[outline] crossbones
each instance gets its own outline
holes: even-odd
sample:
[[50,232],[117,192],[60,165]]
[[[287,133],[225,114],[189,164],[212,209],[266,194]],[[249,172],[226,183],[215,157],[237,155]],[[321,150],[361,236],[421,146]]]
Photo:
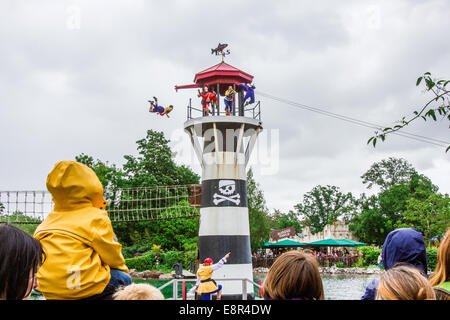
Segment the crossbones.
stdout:
[[240,201],[240,194],[236,194],[232,196],[229,197],[220,195],[216,193],[212,196],[214,197],[213,202],[216,205],[222,202],[227,200],[232,202],[237,205],[239,205]]

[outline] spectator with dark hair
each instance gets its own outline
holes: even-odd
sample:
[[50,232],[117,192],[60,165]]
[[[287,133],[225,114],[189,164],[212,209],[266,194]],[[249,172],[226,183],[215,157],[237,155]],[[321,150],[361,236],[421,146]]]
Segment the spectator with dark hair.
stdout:
[[37,287],[36,273],[45,259],[45,255],[40,242],[35,239],[23,231],[9,224],[0,224],[0,300],[17,300],[28,299],[33,289]]
[[[395,266],[402,265],[409,265],[416,268],[427,278],[427,259],[425,242],[422,233],[415,229],[411,228],[400,228],[389,233],[386,238],[382,248],[382,262],[383,266],[386,271]],[[363,300],[374,300],[379,281],[375,279],[370,282],[367,286],[364,295],[360,298]]]

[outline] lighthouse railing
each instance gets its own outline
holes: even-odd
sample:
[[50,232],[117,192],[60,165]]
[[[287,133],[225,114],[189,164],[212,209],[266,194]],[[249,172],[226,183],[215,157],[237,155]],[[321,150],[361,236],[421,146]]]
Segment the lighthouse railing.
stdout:
[[[241,281],[242,285],[242,291],[241,295],[243,300],[247,300],[248,296],[252,292],[248,292],[248,283],[255,286],[260,289],[262,288],[262,285],[255,282],[247,278],[216,278],[215,281]],[[169,298],[169,300],[179,300],[179,283],[183,284],[187,282],[196,282],[196,279],[174,279],[157,288],[161,291],[168,286],[172,285],[172,298]],[[182,291],[182,298],[183,300],[187,299],[187,293]],[[185,290],[185,284],[183,287],[183,291]],[[192,291],[195,287],[191,288]]]
[[[248,117],[254,119],[261,120],[261,105],[259,100],[253,104],[245,106],[241,106],[241,108],[237,107],[237,111],[228,116],[241,116]],[[193,119],[207,116],[202,107],[194,107],[192,104],[192,99],[189,99],[189,103],[187,107],[187,119],[189,120]],[[225,110],[218,110],[220,108],[210,107],[210,112],[209,116],[226,116]]]

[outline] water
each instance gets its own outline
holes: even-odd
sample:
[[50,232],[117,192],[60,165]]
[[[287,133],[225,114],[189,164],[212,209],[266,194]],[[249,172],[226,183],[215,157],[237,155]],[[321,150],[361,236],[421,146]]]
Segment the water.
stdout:
[[[364,293],[367,285],[372,279],[377,279],[378,275],[321,275],[324,289],[325,300],[359,300]],[[170,280],[134,280],[135,283],[148,283],[158,287]],[[172,298],[172,287],[170,286],[163,289],[163,293],[166,298]],[[264,281],[266,274],[256,274],[254,280],[257,284],[260,280]],[[44,298],[40,295],[36,294],[31,296],[31,299],[36,300],[40,300]],[[195,283],[189,282],[188,281],[186,286],[188,291]],[[255,285],[255,296],[259,296],[259,290]],[[181,284],[179,287],[179,297],[181,297]]]
[[323,283],[325,299],[328,300],[359,300],[364,293],[367,285],[371,280],[379,278],[375,275],[322,275],[322,279]]
[[[325,299],[328,300],[359,300],[364,293],[367,285],[371,280],[378,278],[378,275],[325,275],[321,275],[323,284]],[[266,274],[259,274],[254,277],[258,280],[254,282],[257,282],[260,278],[263,282]]]

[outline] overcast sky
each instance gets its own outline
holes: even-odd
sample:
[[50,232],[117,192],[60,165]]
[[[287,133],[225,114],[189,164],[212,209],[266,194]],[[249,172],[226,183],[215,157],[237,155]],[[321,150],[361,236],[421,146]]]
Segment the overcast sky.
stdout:
[[[45,190],[45,178],[58,160],[73,160],[80,152],[122,166],[125,154],[136,154],[136,141],[144,137],[148,129],[163,131],[178,153],[176,161],[187,165],[200,174],[200,168],[194,155],[188,155],[186,150],[192,150],[183,129],[189,97],[198,103],[194,90],[175,91],[173,86],[192,83],[195,74],[221,61],[209,51],[220,42],[228,43],[232,54],[226,57],[226,62],[253,75],[256,88],[256,99],[261,101],[264,130],[252,158],[252,166],[270,209],[288,210],[301,201],[304,194],[317,185],[334,185],[357,196],[366,190],[360,177],[374,162],[391,157],[404,158],[439,187],[441,193],[450,193],[450,152],[446,154],[444,148],[399,136],[391,136],[374,148],[365,144],[374,130],[258,96],[258,91],[346,116],[386,126],[420,108],[432,97],[414,84],[416,79],[427,70],[439,78],[450,79],[449,1],[219,1],[11,1],[0,2],[0,134],[1,146],[0,169],[0,190]],[[420,120],[404,131],[450,142],[448,121],[433,122]],[[170,119],[149,113],[147,100],[156,95],[162,105],[171,104],[175,106]]]

